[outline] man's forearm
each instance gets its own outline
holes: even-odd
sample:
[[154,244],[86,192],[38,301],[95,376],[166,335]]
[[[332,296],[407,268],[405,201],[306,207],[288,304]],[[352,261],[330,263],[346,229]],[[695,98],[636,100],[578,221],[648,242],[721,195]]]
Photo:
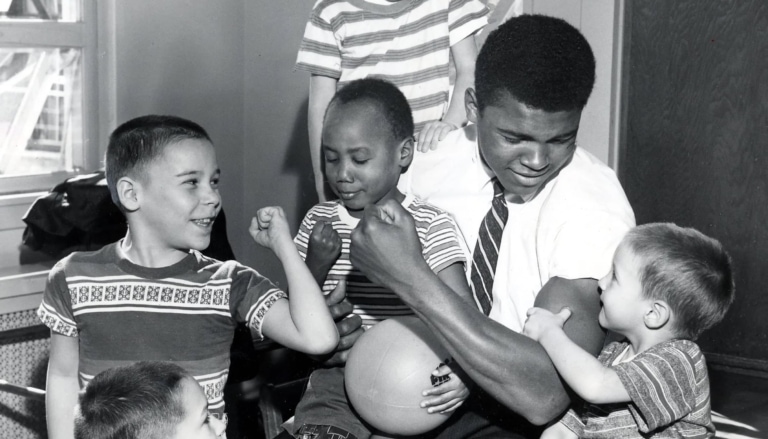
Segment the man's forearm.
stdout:
[[[414,273],[413,280],[418,279],[418,283],[401,278],[393,288],[403,299],[432,329],[452,356],[478,385],[505,406],[536,424],[543,424],[562,412],[569,403],[569,399],[556,372],[542,347],[532,340],[488,318],[457,296],[431,272]],[[419,294],[409,294],[408,291],[419,291]]]

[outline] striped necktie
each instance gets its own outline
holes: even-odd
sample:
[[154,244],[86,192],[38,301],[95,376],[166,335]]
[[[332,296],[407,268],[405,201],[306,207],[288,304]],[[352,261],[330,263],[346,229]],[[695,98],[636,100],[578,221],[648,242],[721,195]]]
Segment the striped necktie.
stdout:
[[508,210],[503,192],[503,188],[497,179],[493,179],[494,195],[491,207],[481,223],[475,248],[473,254],[470,280],[474,298],[478,306],[487,316],[490,312],[493,298],[492,291],[499,251],[499,247],[504,227],[508,217]]

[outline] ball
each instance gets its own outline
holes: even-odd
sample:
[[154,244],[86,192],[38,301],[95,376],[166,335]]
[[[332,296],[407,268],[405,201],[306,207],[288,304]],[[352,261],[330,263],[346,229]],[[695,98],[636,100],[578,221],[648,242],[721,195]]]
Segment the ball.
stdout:
[[433,386],[432,372],[450,356],[440,344],[427,326],[416,316],[393,318],[380,322],[365,332],[356,342],[350,352],[345,369],[345,387],[352,406],[362,419],[381,432],[393,435],[417,435],[432,430],[447,420],[450,414],[430,413],[419,405],[425,398],[421,392]]

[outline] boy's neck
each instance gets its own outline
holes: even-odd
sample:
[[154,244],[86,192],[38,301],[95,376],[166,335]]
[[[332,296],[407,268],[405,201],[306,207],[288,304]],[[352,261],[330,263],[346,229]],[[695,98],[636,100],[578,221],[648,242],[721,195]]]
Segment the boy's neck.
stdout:
[[666,328],[662,328],[653,330],[645,328],[640,334],[623,334],[626,338],[630,345],[627,355],[630,358],[643,352],[658,344],[671,340],[677,337]]
[[160,248],[145,244],[141,238],[131,233],[130,228],[125,237],[118,244],[119,251],[133,264],[149,268],[158,268],[167,267],[176,264],[190,253],[176,249]]

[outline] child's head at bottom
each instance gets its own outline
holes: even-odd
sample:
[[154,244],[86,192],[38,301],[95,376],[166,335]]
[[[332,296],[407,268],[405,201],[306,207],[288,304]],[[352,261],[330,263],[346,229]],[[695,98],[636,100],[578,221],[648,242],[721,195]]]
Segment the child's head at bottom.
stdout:
[[719,241],[709,237],[692,228],[685,228],[669,223],[653,223],[634,227],[624,237],[616,251],[611,272],[599,282],[602,292],[603,309],[600,314],[600,322],[603,327],[625,335],[633,330],[632,325],[645,329],[668,331],[670,338],[681,338],[694,340],[704,331],[721,321],[734,299],[735,291],[730,258]]
[[208,413],[207,399],[202,389],[194,378],[182,368],[172,363],[158,362],[140,362],[131,365],[107,370],[97,375],[88,385],[81,395],[75,419],[75,438],[80,439],[196,439],[224,437],[225,423]]
[[325,176],[331,188],[352,215],[361,214],[364,206],[392,198],[402,202],[402,196],[396,188],[400,175],[410,164],[413,158],[414,134],[414,125],[410,107],[404,95],[395,85],[381,79],[367,78],[353,81],[343,87],[335,94],[326,111],[322,134],[322,150]]

